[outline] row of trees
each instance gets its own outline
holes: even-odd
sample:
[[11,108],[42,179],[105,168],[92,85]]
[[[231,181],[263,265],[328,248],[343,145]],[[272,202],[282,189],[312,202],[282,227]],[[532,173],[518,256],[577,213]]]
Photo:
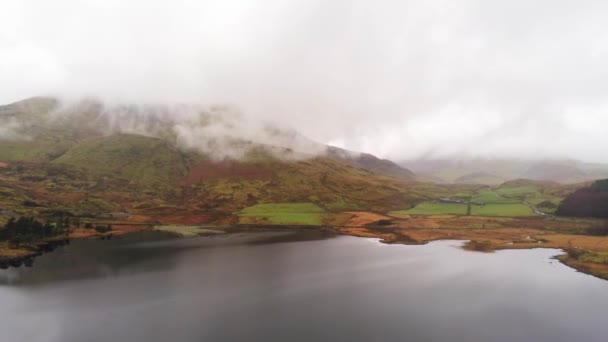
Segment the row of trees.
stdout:
[[64,234],[66,233],[68,225],[62,220],[53,224],[49,221],[42,223],[30,217],[25,217],[23,216],[17,219],[12,218],[5,224],[4,229],[0,230],[0,239],[9,241],[9,243],[18,247],[20,244],[32,242],[46,238]]
[[[24,243],[29,243],[60,235],[67,235],[70,227],[80,227],[82,223],[80,217],[66,217],[62,215],[55,218],[48,219],[43,223],[31,217],[10,218],[8,222],[5,224],[4,229],[0,228],[0,241],[7,241],[12,245],[16,247]],[[95,225],[88,222],[84,224],[84,228],[93,229],[100,233],[105,233],[112,230],[112,224],[102,225]]]

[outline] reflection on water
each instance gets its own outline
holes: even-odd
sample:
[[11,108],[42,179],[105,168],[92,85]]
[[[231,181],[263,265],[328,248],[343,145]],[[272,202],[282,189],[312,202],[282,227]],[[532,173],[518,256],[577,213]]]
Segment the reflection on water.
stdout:
[[385,245],[371,239],[326,236],[323,232],[307,231],[295,233],[241,233],[202,238],[176,239],[159,232],[138,233],[107,241],[79,240],[35,260],[34,267],[0,270],[0,325],[3,341],[286,341],[337,340],[364,341],[605,341],[608,331],[603,319],[608,302],[608,282],[578,273],[550,258],[560,251],[544,249],[500,252],[489,254],[462,251],[458,241],[442,241],[423,246]]
[[[60,247],[48,254],[31,260],[32,265],[28,267],[12,268],[0,272],[0,284],[9,285],[31,285],[63,280],[113,276],[174,268],[177,254],[191,249],[216,248],[241,244],[265,244],[295,241],[316,240],[331,236],[326,232],[311,230],[296,233],[288,232],[237,233],[212,236],[206,238],[180,239],[169,233],[164,232],[148,231],[117,236],[110,240],[83,239],[71,241],[71,246]],[[34,263],[36,267],[30,268]]]

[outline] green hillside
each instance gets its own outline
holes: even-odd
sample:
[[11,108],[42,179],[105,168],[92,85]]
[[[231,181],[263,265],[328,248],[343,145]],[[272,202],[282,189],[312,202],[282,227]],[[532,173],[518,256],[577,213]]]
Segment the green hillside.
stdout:
[[[144,215],[167,215],[223,217],[232,215],[236,220],[243,209],[263,203],[309,203],[327,212],[354,210],[388,211],[412,206],[417,203],[462,192],[472,194],[477,188],[469,186],[442,186],[412,182],[413,174],[395,163],[366,154],[360,154],[327,147],[327,153],[307,154],[286,147],[260,144],[232,137],[227,146],[217,140],[200,137],[209,149],[224,147],[242,151],[240,158],[212,157],[193,147],[185,147],[176,139],[175,122],[169,107],[139,106],[108,107],[96,100],[86,100],[65,106],[55,99],[34,98],[5,106],[0,106],[0,121],[6,123],[8,128],[0,140],[0,207],[12,208],[24,213],[35,214],[64,210],[76,213],[126,212]],[[201,129],[223,117],[200,111],[199,118],[188,122]],[[149,133],[125,133],[125,130]],[[286,137],[298,135],[287,132]],[[272,131],[275,136],[281,132]]]
[[186,174],[186,169],[180,152],[166,142],[160,139],[137,135],[117,134],[111,136],[87,140],[76,145],[58,158],[53,160],[52,163],[64,164],[85,169],[93,175],[111,175],[118,178],[126,179],[133,182],[140,182],[146,184],[158,182],[170,182],[174,183]]

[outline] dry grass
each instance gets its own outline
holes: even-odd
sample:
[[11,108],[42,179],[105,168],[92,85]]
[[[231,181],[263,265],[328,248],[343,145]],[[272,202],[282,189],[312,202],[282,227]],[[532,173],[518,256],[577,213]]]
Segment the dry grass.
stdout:
[[380,220],[390,220],[391,217],[379,214],[368,212],[346,212],[352,216],[344,225],[349,226],[362,226],[376,222]]
[[567,265],[584,273],[590,274],[603,279],[608,279],[608,264],[604,264],[585,262],[580,261],[567,255],[563,255],[559,257],[560,261]]
[[[501,249],[555,248],[559,249],[583,251],[587,257],[578,259],[571,256],[567,256],[559,258],[566,264],[584,272],[608,279],[608,263],[596,261],[606,261],[601,256],[608,252],[608,237],[574,234],[587,224],[579,221],[549,221],[536,218],[528,219],[463,216],[432,216],[410,215],[391,215],[393,223],[390,227],[358,228],[336,228],[337,232],[347,235],[378,238],[388,243],[424,243],[437,240],[468,240],[465,249],[489,252]],[[361,223],[373,221],[377,221],[379,215],[372,213],[356,212],[351,222]]]

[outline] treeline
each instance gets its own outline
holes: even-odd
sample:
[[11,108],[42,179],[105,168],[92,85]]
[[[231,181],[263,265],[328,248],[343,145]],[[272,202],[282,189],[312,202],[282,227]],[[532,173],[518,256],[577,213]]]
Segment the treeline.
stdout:
[[608,218],[608,180],[601,180],[593,183],[591,186],[579,189],[562,201],[557,210],[556,214],[562,216],[585,217],[589,217]]
[[30,217],[23,217],[23,216],[17,219],[11,218],[0,232],[0,240],[4,240],[17,247],[24,243],[28,243],[59,235],[66,233],[69,223],[65,222],[62,220],[54,224],[47,222],[43,223]]

